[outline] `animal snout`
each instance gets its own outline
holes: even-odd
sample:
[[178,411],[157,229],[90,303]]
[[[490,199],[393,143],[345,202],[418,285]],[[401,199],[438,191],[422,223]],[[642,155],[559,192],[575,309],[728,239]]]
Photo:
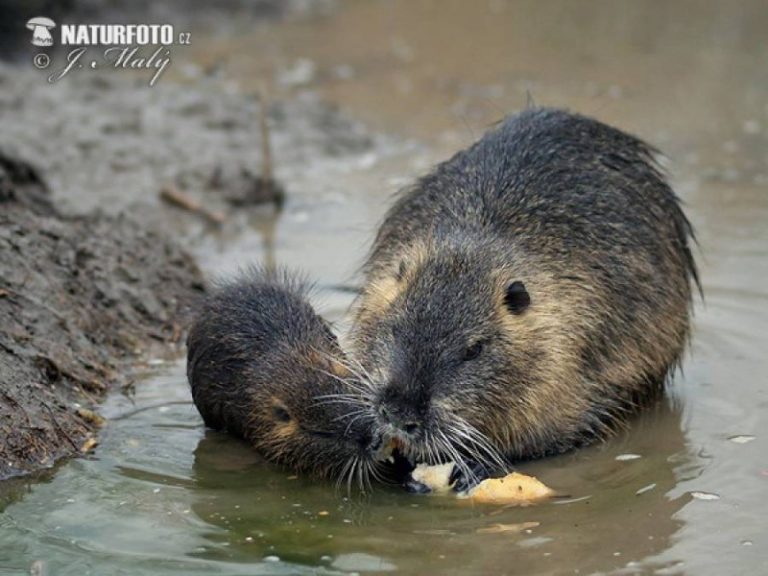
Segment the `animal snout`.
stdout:
[[378,410],[379,417],[384,424],[390,426],[399,432],[411,437],[417,436],[420,432],[422,428],[421,423],[412,415],[398,410],[386,405],[381,405]]

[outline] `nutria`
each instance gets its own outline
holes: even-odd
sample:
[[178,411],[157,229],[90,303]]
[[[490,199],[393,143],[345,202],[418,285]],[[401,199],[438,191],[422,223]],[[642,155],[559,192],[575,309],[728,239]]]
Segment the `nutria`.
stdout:
[[189,334],[187,374],[195,404],[208,427],[227,431],[249,442],[266,458],[292,468],[323,476],[365,480],[371,473],[376,476],[371,451],[371,423],[366,412],[360,410],[360,386],[328,324],[316,314],[307,299],[308,286],[284,271],[265,271],[253,269],[216,287],[203,304]]
[[658,396],[680,359],[688,338],[693,281],[699,281],[690,249],[694,231],[654,159],[655,150],[641,140],[592,119],[555,109],[530,109],[503,121],[472,146],[439,165],[399,197],[382,224],[364,268],[365,286],[356,306],[352,340],[357,358],[376,382],[373,411],[381,429],[396,439],[413,460],[457,460],[459,480],[482,470],[568,450],[605,436],[625,422],[628,415]]

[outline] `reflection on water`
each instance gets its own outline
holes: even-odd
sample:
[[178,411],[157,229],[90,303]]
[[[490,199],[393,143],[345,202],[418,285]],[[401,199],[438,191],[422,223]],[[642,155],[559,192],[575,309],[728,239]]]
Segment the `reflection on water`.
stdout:
[[[679,481],[696,477],[703,466],[701,459],[687,451],[680,425],[681,412],[664,401],[644,415],[627,434],[605,446],[525,468],[558,489],[565,498],[553,504],[524,508],[468,508],[466,504],[445,498],[413,498],[393,489],[366,497],[332,497],[331,488],[281,474],[268,475],[247,449],[218,434],[208,434],[197,446],[193,470],[197,489],[208,495],[192,508],[201,518],[226,531],[227,537],[237,539],[236,550],[246,558],[273,554],[292,562],[315,564],[326,555],[335,558],[353,553],[383,560],[406,573],[420,574],[460,566],[473,573],[497,573],[506,569],[511,546],[515,546],[515,572],[522,574],[547,573],[567,559],[586,574],[621,567],[664,550],[682,522],[673,516],[691,499],[687,494],[671,498],[667,495]],[[527,521],[540,525],[517,535],[477,532],[494,524],[517,524]],[[624,453],[641,456],[633,460],[615,459]],[[623,524],[627,530],[614,531]]]
[[[523,467],[557,489],[564,496],[553,503],[523,508],[475,507],[447,497],[416,497],[387,486],[369,495],[349,494],[330,483],[314,482],[265,463],[243,443],[224,434],[205,430],[189,398],[182,365],[174,366],[170,375],[158,375],[139,387],[134,406],[127,398],[113,398],[106,408],[113,417],[96,457],[66,464],[50,482],[30,485],[32,491],[0,516],[2,535],[0,565],[23,569],[22,559],[41,559],[54,574],[112,573],[188,573],[200,570],[233,573],[258,573],[312,573],[315,568],[378,572],[395,569],[406,574],[447,573],[459,567],[472,573],[497,573],[508,569],[510,549],[514,550],[515,574],[549,573],[565,561],[587,573],[622,567],[664,550],[683,523],[675,515],[690,499],[689,494],[669,495],[680,482],[697,478],[707,461],[688,449],[682,429],[682,411],[666,400],[643,415],[626,432],[605,445]],[[539,524],[520,533],[485,534],[477,531],[495,524],[517,524],[527,521]],[[618,456],[629,454],[640,456],[626,461]]]
[[[193,46],[174,65],[175,80],[189,82],[184,64],[216,69],[224,80],[252,90],[262,79],[274,78],[275,97],[311,89],[401,140],[398,152],[339,167],[327,164],[310,174],[283,176],[290,195],[283,214],[244,216],[218,234],[198,237],[193,247],[207,271],[229,271],[241,263],[271,259],[304,269],[324,287],[350,283],[392,192],[407,179],[479,135],[490,122],[525,105],[528,92],[541,104],[568,106],[636,132],[667,152],[674,182],[698,231],[706,302],[697,304],[692,349],[668,399],[632,422],[627,431],[603,445],[523,466],[568,498],[528,508],[472,508],[450,499],[415,497],[387,487],[365,497],[340,493],[330,484],[312,482],[262,463],[243,443],[205,430],[189,400],[181,364],[167,368],[137,387],[136,407],[123,397],[112,398],[106,408],[114,416],[94,457],[69,463],[37,482],[26,480],[0,486],[0,574],[25,572],[36,559],[52,574],[316,574],[345,572],[558,574],[565,573],[758,574],[767,572],[768,462],[768,226],[768,75],[768,13],[762,2],[532,2],[391,1],[345,2],[327,16],[287,20],[270,26],[243,19],[198,23]],[[353,294],[328,288],[317,295],[322,312],[341,322]],[[539,523],[519,533],[478,533],[490,524]],[[720,499],[694,499],[695,492],[716,494]]]

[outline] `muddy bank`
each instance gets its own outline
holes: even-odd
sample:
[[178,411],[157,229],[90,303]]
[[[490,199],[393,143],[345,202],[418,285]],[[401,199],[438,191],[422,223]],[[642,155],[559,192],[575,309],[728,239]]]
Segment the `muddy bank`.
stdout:
[[172,242],[124,215],[109,216],[98,213],[82,216],[63,217],[52,204],[46,183],[28,163],[0,154],[0,479],[48,467],[61,457],[86,452],[94,446],[94,434],[102,419],[91,411],[108,391],[130,386],[135,369],[156,354],[167,352],[180,342],[184,329],[184,311],[202,290],[201,276],[192,258]]

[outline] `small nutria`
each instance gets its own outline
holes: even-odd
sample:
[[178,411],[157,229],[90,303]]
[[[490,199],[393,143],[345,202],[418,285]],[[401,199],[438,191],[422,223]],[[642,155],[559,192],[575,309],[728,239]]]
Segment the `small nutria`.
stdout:
[[515,461],[559,453],[607,435],[637,409],[657,396],[682,355],[688,336],[693,280],[699,283],[690,247],[693,230],[653,157],[655,150],[641,140],[592,119],[555,109],[531,109],[506,119],[472,146],[439,165],[400,196],[385,218],[364,268],[365,285],[356,307],[352,338],[356,357],[377,382],[373,410],[381,428],[398,440],[402,450],[414,460],[457,460],[459,479],[485,467],[504,467]]
[[248,441],[266,458],[292,468],[322,476],[335,476],[366,481],[369,475],[377,476],[370,447],[372,440],[370,419],[358,400],[361,387],[329,326],[313,309],[307,298],[308,286],[283,271],[262,271],[254,269],[218,286],[205,300],[189,334],[187,374],[194,401],[205,423],[211,428],[225,430]]

